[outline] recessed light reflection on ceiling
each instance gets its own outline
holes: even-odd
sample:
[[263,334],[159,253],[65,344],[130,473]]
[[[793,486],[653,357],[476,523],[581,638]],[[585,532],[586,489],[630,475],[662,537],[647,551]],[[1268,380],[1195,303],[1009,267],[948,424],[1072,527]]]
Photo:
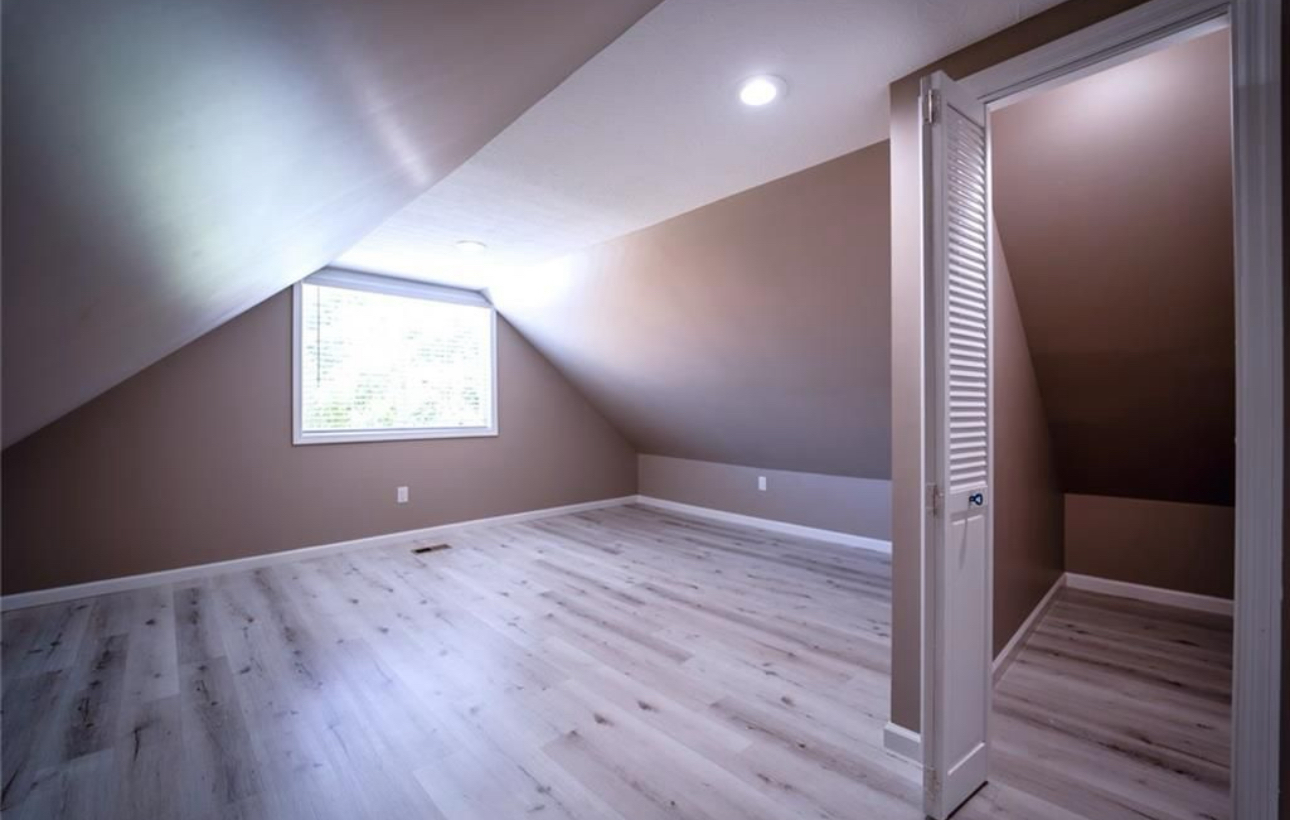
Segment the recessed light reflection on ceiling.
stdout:
[[487,250],[487,246],[482,242],[474,240],[460,240],[455,243],[455,247],[460,254],[464,256],[479,256],[484,254]]
[[786,85],[782,78],[771,75],[758,75],[745,80],[739,88],[739,98],[742,103],[751,107],[760,107],[770,104],[783,95]]

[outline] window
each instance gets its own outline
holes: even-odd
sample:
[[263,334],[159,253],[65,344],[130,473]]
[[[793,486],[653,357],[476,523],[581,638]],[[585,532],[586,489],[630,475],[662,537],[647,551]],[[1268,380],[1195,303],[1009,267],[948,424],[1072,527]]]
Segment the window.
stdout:
[[496,400],[495,312],[482,294],[378,276],[326,270],[309,277],[294,288],[294,436],[295,444],[497,435]]

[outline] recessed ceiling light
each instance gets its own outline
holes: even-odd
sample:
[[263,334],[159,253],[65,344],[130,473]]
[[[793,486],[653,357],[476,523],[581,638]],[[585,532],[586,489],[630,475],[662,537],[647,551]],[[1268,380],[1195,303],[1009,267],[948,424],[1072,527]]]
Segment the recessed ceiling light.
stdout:
[[746,105],[753,107],[759,107],[764,106],[772,102],[782,95],[786,89],[785,81],[779,77],[771,75],[760,75],[749,78],[742,83],[739,89],[739,99]]
[[487,251],[487,245],[481,242],[474,240],[460,240],[455,243],[456,249],[460,254],[468,256],[477,256],[481,255]]

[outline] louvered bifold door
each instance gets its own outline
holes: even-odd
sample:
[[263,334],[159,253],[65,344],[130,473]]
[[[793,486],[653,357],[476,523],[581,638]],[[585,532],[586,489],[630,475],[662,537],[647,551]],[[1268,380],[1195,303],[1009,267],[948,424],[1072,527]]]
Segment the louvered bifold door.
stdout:
[[931,817],[945,818],[985,782],[988,772],[988,719],[991,703],[991,398],[990,221],[985,105],[939,72],[923,81],[922,132],[926,300],[926,428],[928,499],[924,570],[924,745],[925,809]]

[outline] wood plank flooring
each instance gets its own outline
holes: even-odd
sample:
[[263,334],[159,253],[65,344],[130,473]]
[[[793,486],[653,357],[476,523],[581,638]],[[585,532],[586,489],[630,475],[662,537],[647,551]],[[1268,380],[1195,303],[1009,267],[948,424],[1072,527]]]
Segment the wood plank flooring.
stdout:
[[995,689],[991,782],[955,817],[978,818],[1019,815],[1064,820],[1068,818],[1229,818],[1229,789],[1232,618],[1064,589]]
[[[880,748],[888,711],[890,568],[882,556],[629,506],[455,533],[449,550],[417,556],[404,544],[230,574],[188,585],[147,589],[8,613],[3,616],[3,812],[5,818],[275,818],[409,818],[501,820],[531,816],[604,820],[919,817],[920,770]],[[995,780],[961,812],[969,817],[1224,817],[1228,626],[1215,620],[1067,593],[1049,615],[999,687]]]

